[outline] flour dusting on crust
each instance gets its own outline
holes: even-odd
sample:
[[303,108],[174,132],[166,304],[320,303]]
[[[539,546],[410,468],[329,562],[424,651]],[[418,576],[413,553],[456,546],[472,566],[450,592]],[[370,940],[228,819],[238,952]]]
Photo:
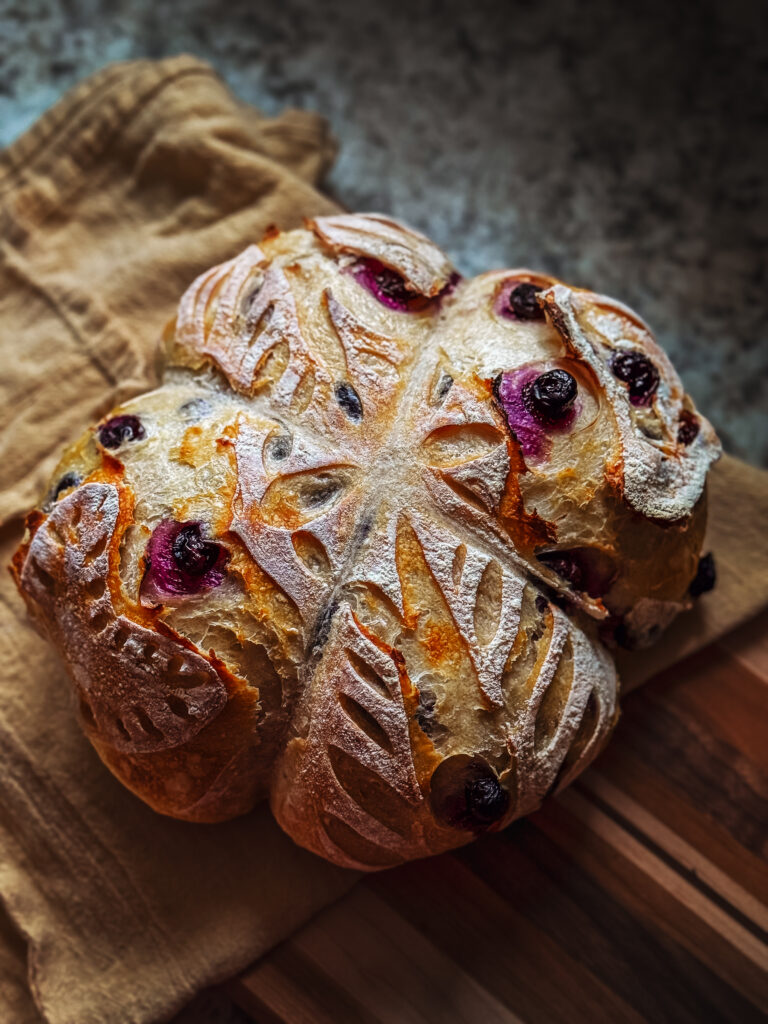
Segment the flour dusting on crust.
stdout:
[[266,796],[279,823],[297,842],[340,865],[372,870],[455,847],[537,808],[546,795],[573,779],[602,748],[618,715],[616,670],[606,644],[619,640],[650,641],[689,603],[705,526],[705,472],[719,450],[712,428],[694,409],[671,365],[639,318],[619,303],[524,269],[497,271],[466,281],[429,239],[380,214],[320,217],[299,231],[274,233],[192,282],[165,337],[166,376],[161,387],[120,407],[67,450],[14,562],[15,577],[37,624],[65,656],[77,695],[83,728],[110,769],[141,797],[165,814],[211,822],[245,812]]

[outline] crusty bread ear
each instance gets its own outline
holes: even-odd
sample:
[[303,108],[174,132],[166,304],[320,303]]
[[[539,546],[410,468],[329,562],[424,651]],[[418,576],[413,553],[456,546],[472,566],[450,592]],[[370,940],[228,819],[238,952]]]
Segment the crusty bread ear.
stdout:
[[[632,311],[609,299],[583,292],[573,292],[559,284],[543,293],[541,301],[568,349],[591,368],[610,402],[619,432],[623,472],[622,493],[630,507],[647,518],[667,522],[683,520],[691,514],[703,491],[707,471],[718,448],[714,430],[706,420],[696,417],[697,431],[691,442],[681,444],[680,431],[691,404],[671,363],[646,326]],[[626,387],[611,366],[618,353],[640,352],[649,357],[661,380],[651,403],[626,401]]]
[[107,766],[136,793],[164,814],[210,822],[243,813],[268,794],[277,820],[297,842],[340,864],[371,870],[456,846],[536,808],[546,794],[576,776],[603,745],[617,716],[617,679],[603,641],[648,642],[687,603],[704,533],[706,469],[719,450],[710,425],[696,413],[672,367],[640,320],[618,303],[523,269],[462,280],[439,249],[417,233],[384,216],[349,215],[317,219],[298,232],[274,233],[192,283],[163,339],[167,373],[162,387],[123,406],[69,449],[14,561],[17,580],[34,619],[66,658],[79,701],[82,725]]

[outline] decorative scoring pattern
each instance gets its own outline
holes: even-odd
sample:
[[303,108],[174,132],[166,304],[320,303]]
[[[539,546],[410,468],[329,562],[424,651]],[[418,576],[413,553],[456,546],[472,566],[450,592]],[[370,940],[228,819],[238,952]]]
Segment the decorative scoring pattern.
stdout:
[[57,615],[51,626],[54,642],[66,651],[79,698],[83,724],[121,752],[140,753],[155,751],[188,742],[222,710],[227,700],[225,687],[207,660],[172,639],[117,613],[110,590],[109,553],[119,514],[118,492],[113,485],[86,484],[60,502],[34,536],[21,577],[22,586],[40,608],[54,606]]
[[[245,595],[222,589],[229,602],[247,601],[253,620],[298,637],[297,684],[286,687],[279,714],[289,723],[271,770],[271,803],[278,821],[298,842],[341,864],[372,869],[452,847],[535,808],[549,791],[576,775],[604,743],[617,714],[615,668],[597,636],[597,622],[615,623],[644,595],[642,578],[611,579],[601,593],[581,582],[570,548],[589,548],[589,538],[569,538],[574,508],[580,507],[606,547],[615,542],[605,524],[619,505],[652,520],[691,520],[717,443],[706,420],[696,418],[673,370],[638,321],[616,304],[522,271],[461,282],[445,256],[425,238],[384,217],[355,215],[319,219],[302,232],[275,234],[198,278],[183,297],[167,353],[172,373],[163,389],[129,407],[140,428],[108,454],[121,478],[104,483],[105,464],[56,501],[30,542],[19,580],[32,608],[69,660],[88,732],[129,756],[191,745],[232,699],[218,654],[186,638],[183,595],[169,607],[136,607],[122,573],[161,572],[133,549],[120,553],[128,523],[187,522],[186,544],[180,579],[191,579],[223,545]],[[518,369],[533,379],[553,366],[578,368],[569,385],[584,394],[558,426],[555,394],[544,416],[531,405],[530,389],[514,397]],[[658,363],[658,397],[636,410],[610,369],[611,353],[631,345]],[[244,644],[243,628],[225,618],[216,585],[190,592],[188,606],[218,615],[231,648]],[[507,399],[536,431],[553,436],[529,462]],[[586,484],[573,469],[586,449],[598,466]],[[665,613],[685,605],[686,578],[674,596],[663,595]],[[161,494],[165,478],[178,490],[178,513]],[[565,545],[561,556],[537,559],[544,545]],[[155,488],[147,487],[147,467],[161,465]]]

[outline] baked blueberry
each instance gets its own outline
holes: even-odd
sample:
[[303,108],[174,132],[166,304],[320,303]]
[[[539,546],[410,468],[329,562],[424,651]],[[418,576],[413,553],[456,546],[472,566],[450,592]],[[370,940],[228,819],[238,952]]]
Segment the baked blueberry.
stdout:
[[364,286],[384,305],[391,309],[402,311],[408,311],[414,299],[421,298],[413,291],[408,289],[405,281],[400,274],[376,260],[372,259],[362,259],[356,266],[354,273],[356,279]]
[[402,312],[414,312],[437,308],[442,300],[451,294],[461,279],[461,275],[454,271],[443,288],[435,295],[425,295],[410,288],[401,274],[373,258],[364,258],[359,260],[352,266],[351,271],[357,282],[372,294],[381,303],[388,308]]
[[500,819],[506,811],[509,803],[508,795],[495,775],[491,771],[486,775],[470,779],[465,786],[465,795],[468,819],[482,826],[492,824]]
[[212,405],[206,398],[197,397],[187,401],[180,406],[179,412],[184,419],[189,422],[195,422],[201,419],[212,411]]
[[351,384],[342,381],[336,384],[335,389],[335,397],[340,407],[351,420],[358,422],[363,419],[363,409],[361,400],[357,392]]
[[509,294],[508,303],[510,312],[518,319],[527,321],[544,319],[544,312],[535,297],[542,289],[529,282],[522,282],[512,288]]
[[612,372],[616,377],[628,386],[630,400],[632,404],[641,405],[648,404],[658,388],[660,380],[659,372],[650,359],[643,353],[637,350],[623,350],[616,353],[613,357],[610,364]]
[[435,694],[426,683],[420,682],[418,690],[419,697],[417,710],[414,717],[416,722],[423,732],[433,740],[446,732],[446,728],[437,721],[436,714],[437,699]]
[[570,549],[538,552],[536,557],[575,590],[587,593],[590,597],[599,598],[606,594],[615,580],[617,573],[613,558],[606,552],[598,548],[586,547],[579,547]]
[[99,441],[105,448],[116,449],[125,443],[142,439],[146,436],[144,427],[137,416],[129,414],[123,414],[111,418],[99,427],[98,431]]
[[[575,379],[565,370],[548,371],[540,375],[530,368],[523,368],[519,370],[504,372],[492,381],[493,394],[511,432],[519,444],[524,457],[538,459],[545,457],[549,451],[549,434],[569,432],[579,414],[579,402],[575,393],[571,398],[572,389],[576,388]],[[546,415],[542,410],[548,408],[552,411]],[[536,388],[538,381],[542,386]]]
[[488,829],[503,819],[509,809],[510,795],[489,763],[481,756],[455,755],[443,761],[433,773],[430,783],[430,801],[438,819],[451,827],[477,832]]
[[444,401],[454,382],[453,376],[443,372],[437,384],[435,391],[435,403],[440,404]]
[[557,368],[540,375],[526,384],[523,390],[523,401],[529,412],[542,422],[558,422],[565,418],[573,407],[578,391],[576,380],[568,371]]
[[584,573],[579,561],[571,554],[567,552],[543,552],[537,556],[543,562],[558,576],[569,584],[575,590],[584,590]]
[[62,476],[55,486],[52,496],[53,501],[57,500],[60,494],[64,491],[77,486],[82,482],[82,476],[76,472],[70,471]]
[[223,545],[205,538],[201,524],[197,522],[180,523],[173,520],[165,520],[157,525],[150,539],[145,556],[145,571],[141,586],[141,603],[146,606],[154,606],[168,601],[199,594],[219,586],[225,578],[229,552]]
[[303,503],[309,508],[317,508],[327,504],[338,495],[341,489],[341,484],[336,480],[330,479],[320,476],[305,487],[302,494]]
[[191,523],[182,527],[173,541],[172,552],[174,560],[178,568],[193,576],[200,576],[211,569],[218,560],[221,549],[220,545],[203,539],[199,523]]
[[689,592],[692,597],[697,597],[713,589],[716,583],[716,569],[713,554],[710,552],[701,557],[698,564],[697,572],[689,588]]
[[50,491],[42,507],[45,512],[50,511],[55,503],[63,492],[79,485],[82,481],[83,477],[79,474],[73,471],[69,471],[61,477]]
[[277,434],[270,437],[265,444],[265,452],[273,461],[283,461],[290,454],[292,446],[292,438],[290,434]]
[[375,276],[376,284],[379,294],[398,303],[407,304],[408,300],[412,297],[412,293],[409,293],[404,280],[398,273],[388,268],[382,266],[375,271]]
[[699,434],[700,426],[698,418],[691,412],[684,410],[681,414],[678,427],[677,440],[681,445],[689,446]]

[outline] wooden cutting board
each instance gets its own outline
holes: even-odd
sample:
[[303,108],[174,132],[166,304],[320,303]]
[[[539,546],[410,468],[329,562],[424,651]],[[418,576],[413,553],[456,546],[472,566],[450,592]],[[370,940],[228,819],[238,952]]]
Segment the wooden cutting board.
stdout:
[[764,1021],[768,1012],[768,818],[768,612],[682,662],[627,697],[614,739],[594,767],[534,816],[458,851],[364,878],[347,896],[265,957],[230,987],[232,996],[258,1022],[306,1024],[379,1021],[394,1024],[425,1022],[548,1022],[737,1022]]

